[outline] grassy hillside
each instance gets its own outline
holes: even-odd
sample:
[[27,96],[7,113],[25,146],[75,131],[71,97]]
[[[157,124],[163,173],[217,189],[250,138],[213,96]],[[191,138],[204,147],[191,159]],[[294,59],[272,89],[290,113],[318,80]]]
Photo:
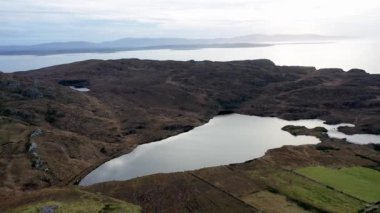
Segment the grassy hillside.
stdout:
[[79,212],[89,212],[112,213],[137,213],[141,211],[140,207],[120,200],[97,194],[87,192],[77,189],[68,188],[64,189],[48,189],[26,195],[23,197],[15,197],[12,203],[8,204],[8,206],[0,210],[12,213],[37,213],[50,210],[54,210],[58,213]]
[[361,167],[352,167],[339,169],[335,169],[323,167],[309,167],[305,168],[297,169],[296,172],[319,182],[327,185],[337,190],[353,196],[360,199],[365,201],[374,203],[380,201],[380,172],[372,169]]

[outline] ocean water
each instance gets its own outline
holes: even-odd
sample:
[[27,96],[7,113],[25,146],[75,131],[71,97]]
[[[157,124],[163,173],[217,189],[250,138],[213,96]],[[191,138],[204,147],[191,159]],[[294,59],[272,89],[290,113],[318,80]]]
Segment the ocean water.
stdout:
[[345,40],[341,41],[318,43],[298,43],[288,44],[284,43],[266,47],[240,48],[214,48],[181,50],[169,50],[171,49],[155,50],[127,51],[111,53],[94,53],[66,54],[39,56],[30,55],[10,56],[0,56],[0,71],[7,72],[22,71],[85,60],[92,59],[111,59],[132,58],[162,60],[177,60],[181,61],[194,60],[228,61],[235,60],[260,59],[264,58],[269,59],[279,65],[290,65],[313,66],[320,68],[340,68],[347,70],[354,68],[358,68],[363,69],[370,73],[375,73],[380,74],[380,41],[360,40]]

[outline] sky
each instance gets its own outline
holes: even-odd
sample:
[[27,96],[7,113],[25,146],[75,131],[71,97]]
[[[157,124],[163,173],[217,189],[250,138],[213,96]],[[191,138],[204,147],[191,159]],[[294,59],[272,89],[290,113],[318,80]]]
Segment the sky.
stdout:
[[308,33],[326,35],[353,36],[358,37],[370,37],[374,38],[380,35],[380,0],[222,0],[11,0],[0,0],[0,45],[29,44],[59,41],[105,41],[128,37],[172,37],[195,38],[209,38],[230,37],[251,34],[301,34]]

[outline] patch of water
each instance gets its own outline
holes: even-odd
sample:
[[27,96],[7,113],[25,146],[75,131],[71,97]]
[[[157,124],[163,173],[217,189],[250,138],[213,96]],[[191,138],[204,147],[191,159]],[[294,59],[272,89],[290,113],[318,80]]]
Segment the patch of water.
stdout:
[[90,90],[91,89],[85,88],[79,88],[72,86],[70,86],[71,89],[82,92],[89,92]]
[[157,142],[141,145],[130,153],[109,161],[105,163],[93,171],[80,182],[80,185],[88,185],[106,181],[119,180],[126,180],[141,176],[159,173],[165,173],[183,171],[242,162],[263,156],[268,149],[278,148],[285,145],[316,144],[320,142],[317,138],[310,136],[294,136],[280,129],[287,125],[292,125],[305,126],[310,129],[319,126],[325,127],[328,131],[328,134],[333,137],[346,137],[349,141],[362,144],[367,143],[380,143],[380,135],[355,135],[349,136],[337,131],[338,126],[354,126],[351,124],[327,125],[321,120],[308,120],[288,121],[272,117],[265,117],[251,116],[236,114],[228,115],[218,116],[212,119],[207,123],[188,132],[177,135]]

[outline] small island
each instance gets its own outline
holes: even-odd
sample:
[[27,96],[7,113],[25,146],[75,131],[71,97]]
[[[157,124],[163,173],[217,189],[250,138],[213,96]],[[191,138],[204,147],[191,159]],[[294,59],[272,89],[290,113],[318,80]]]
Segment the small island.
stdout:
[[305,135],[310,136],[314,136],[322,140],[323,139],[329,136],[327,134],[328,130],[326,128],[322,127],[316,127],[311,129],[304,127],[306,126],[300,126],[289,125],[285,126],[281,129],[288,132],[294,136]]

